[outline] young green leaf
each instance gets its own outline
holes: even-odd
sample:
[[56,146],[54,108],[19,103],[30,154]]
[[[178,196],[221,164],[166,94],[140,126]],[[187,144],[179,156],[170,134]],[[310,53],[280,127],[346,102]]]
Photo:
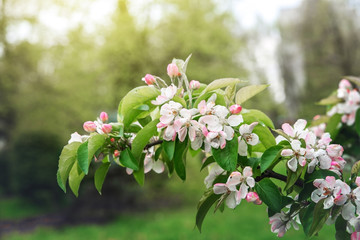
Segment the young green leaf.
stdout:
[[156,119],[151,122],[147,124],[144,128],[140,130],[134,139],[132,143],[132,149],[131,151],[135,159],[139,162],[141,156],[144,149],[144,148],[151,138],[153,136],[157,134],[157,128],[156,126],[159,121],[160,120]]
[[253,133],[257,134],[259,137],[260,142],[266,147],[264,148],[269,148],[277,144],[275,138],[271,132],[268,127],[265,127],[259,124],[253,129]]
[[360,78],[359,77],[351,76],[345,76],[344,78],[354,83],[355,85],[360,86]]
[[313,221],[310,228],[309,233],[308,232],[309,237],[315,236],[321,229],[328,218],[330,214],[330,209],[324,209],[324,200],[326,199],[323,199],[319,201],[315,206],[313,214]]
[[67,180],[69,176],[70,171],[76,161],[77,150],[81,144],[80,142],[72,142],[64,147],[59,158],[58,173],[58,181],[59,185],[64,192],[66,193],[66,186]]
[[261,158],[260,164],[260,168],[261,172],[264,172],[266,170],[278,160],[280,156],[280,154],[284,146],[276,145],[267,149],[263,154]]
[[339,98],[335,95],[330,95],[330,96],[321,100],[316,104],[321,105],[332,105],[342,102],[343,100]]
[[288,169],[287,179],[286,184],[284,188],[284,191],[286,191],[292,187],[299,178],[301,175],[303,171],[303,167],[298,167],[296,171],[297,172],[294,172]]
[[315,203],[311,202],[307,207],[300,210],[299,215],[300,220],[303,227],[304,232],[306,236],[309,236],[309,231],[312,224],[313,220],[314,213]]
[[219,147],[218,149],[212,148],[212,154],[215,160],[219,165],[221,167],[225,170],[230,172],[235,170],[237,162],[238,150],[238,140],[236,136],[231,140],[226,142],[226,145],[223,150]]
[[242,88],[237,92],[236,96],[236,100],[235,100],[237,104],[241,104],[248,100],[259,93],[266,89],[269,85],[251,85]]
[[339,179],[339,177],[335,172],[327,170],[321,169],[320,169],[310,173],[312,174],[306,173],[305,176],[305,183],[308,183],[314,181],[316,179],[324,179],[328,176],[333,176],[337,179]]
[[210,164],[214,162],[215,162],[215,160],[213,156],[209,156],[211,157],[208,157],[202,165],[202,166],[200,170],[201,171]]
[[173,158],[175,170],[179,177],[183,180],[187,179],[186,178],[186,171],[185,164],[186,156],[188,145],[188,138],[187,138],[182,142],[177,139],[176,141],[174,157]]
[[82,172],[85,172],[83,173],[88,174],[89,165],[88,154],[88,141],[87,141],[83,143],[79,146],[77,153],[77,157],[79,166]]
[[145,178],[144,167],[144,160],[145,154],[142,153],[140,157],[139,165],[139,169],[138,170],[134,170],[133,175],[135,179],[141,187],[142,186],[144,185]]
[[100,195],[101,195],[101,190],[106,176],[110,166],[110,162],[105,162],[107,163],[104,163],[96,170],[94,178],[95,186]]
[[254,109],[245,109],[242,111],[242,115],[245,123],[250,124],[255,121],[263,123],[266,126],[272,129],[276,128],[275,127],[272,121],[266,114],[261,111]]
[[163,149],[167,155],[170,161],[173,160],[175,149],[175,141],[163,141],[162,146]]
[[79,172],[78,170],[79,166],[78,167],[78,162],[75,162],[73,165],[69,174],[69,184],[70,188],[76,197],[78,197],[78,193],[80,185],[81,182],[85,175],[83,172]]
[[139,170],[138,162],[137,161],[134,157],[129,149],[130,148],[127,148],[123,150],[120,155],[120,160],[121,164],[127,167],[136,171]]
[[210,190],[206,192],[200,201],[198,205],[198,210],[196,216],[196,225],[199,231],[201,232],[201,229],[203,221],[208,212],[211,207],[221,196],[221,195],[214,194],[212,189],[208,189]]
[[243,82],[239,79],[235,78],[224,78],[222,79],[218,79],[213,81],[205,88],[204,93],[206,93],[217,89],[224,88],[230,85],[234,85],[235,84]]
[[97,134],[92,134],[88,140],[88,158],[89,164],[97,151],[103,146],[106,140],[106,136],[105,135]]
[[355,127],[356,131],[360,137],[360,110],[359,108],[356,112],[355,121]]
[[335,139],[339,131],[341,124],[341,114],[333,114],[335,115],[331,116],[326,126],[325,132],[329,132],[332,139]]
[[346,230],[347,226],[347,221],[342,218],[341,213],[337,218],[335,223],[335,227],[336,231],[335,236],[336,240],[339,240],[350,239],[351,236],[350,235]]
[[257,192],[260,198],[272,211],[276,212],[280,212],[283,206],[282,205],[282,197],[278,188],[270,179],[266,178],[265,178],[260,181],[260,182],[256,183],[255,188],[256,192]]

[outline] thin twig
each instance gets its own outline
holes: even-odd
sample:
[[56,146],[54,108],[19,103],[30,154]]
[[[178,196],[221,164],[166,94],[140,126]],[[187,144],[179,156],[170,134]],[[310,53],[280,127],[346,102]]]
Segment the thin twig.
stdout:
[[[287,182],[287,176],[282,175],[275,172],[271,170],[266,170],[264,173],[254,179],[256,180],[254,181],[258,182],[265,178],[274,178],[282,181]],[[298,179],[295,183],[294,185],[298,186],[302,188],[303,188],[304,184],[304,182],[300,179]]]

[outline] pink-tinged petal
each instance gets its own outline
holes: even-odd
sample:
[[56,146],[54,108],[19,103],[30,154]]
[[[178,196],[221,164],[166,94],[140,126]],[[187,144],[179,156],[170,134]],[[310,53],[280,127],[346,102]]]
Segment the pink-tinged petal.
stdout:
[[330,196],[326,198],[324,202],[324,209],[328,209],[332,207],[334,204],[334,198],[331,196]]
[[360,232],[353,232],[351,235],[351,240],[360,240]]
[[153,161],[151,157],[147,155],[144,160],[144,173],[147,173],[152,169],[153,165]]
[[178,135],[179,139],[182,143],[185,139],[187,134],[187,127],[183,127],[179,130]]
[[356,177],[356,178],[355,182],[358,187],[360,187],[360,177]]
[[154,105],[161,105],[167,101],[170,100],[165,96],[160,95],[155,99],[157,100],[153,100],[150,102]]
[[253,146],[258,144],[259,142],[259,138],[257,134],[253,133],[249,134],[246,138],[246,141],[248,144]]
[[182,117],[186,119],[190,119],[192,115],[191,112],[192,111],[184,108],[179,111],[181,112],[179,112]]
[[337,144],[333,144],[329,145],[326,149],[327,152],[330,157],[341,157],[343,153],[343,147],[341,145]]
[[285,149],[281,151],[281,156],[286,156],[284,157],[289,156],[293,156],[294,154],[294,153],[292,149]]
[[204,126],[202,128],[202,132],[205,137],[207,137],[209,133],[208,129]]
[[218,137],[219,133],[217,132],[212,132],[212,131],[208,133],[206,138],[210,143],[214,138]]
[[165,168],[164,163],[160,160],[153,162],[153,168],[152,166],[153,171],[157,172],[155,173],[160,173],[164,172]]
[[305,166],[307,162],[305,158],[306,157],[300,156],[299,155],[298,161],[299,165],[303,167]]
[[130,175],[133,173],[133,169],[127,168],[126,167],[126,172],[129,176]]
[[243,119],[242,115],[231,115],[227,120],[227,121],[229,125],[234,127],[237,126],[243,122]]
[[343,88],[347,89],[350,88],[348,89],[352,88],[352,87],[351,83],[347,80],[346,79],[342,79],[339,83],[339,88]]
[[220,148],[223,149],[225,148],[226,144],[226,139],[222,137],[220,139]]
[[176,131],[175,131],[173,126],[169,125],[171,126],[168,126],[165,130],[164,135],[164,139],[167,141],[173,141],[173,139],[174,133],[176,137]]
[[336,182],[336,180],[334,176],[327,176],[325,179],[326,182],[328,183],[329,187],[334,187],[334,186]]
[[291,171],[296,172],[298,163],[296,158],[294,157],[288,161],[287,164],[288,167]]
[[189,137],[190,141],[194,141],[196,138],[196,131],[195,127],[191,126],[189,128]]
[[237,205],[236,200],[236,192],[231,192],[227,198],[225,204],[226,202],[226,204],[230,209],[234,209]]
[[247,152],[248,146],[244,140],[239,137],[239,139],[238,152],[240,156],[247,156]]
[[321,179],[316,179],[313,181],[313,185],[317,188],[321,188],[322,187],[325,180]]
[[334,198],[334,204],[338,205],[339,206],[343,205],[347,200],[348,198],[344,195],[340,195]]
[[316,142],[316,135],[312,132],[308,132],[305,138],[306,139],[304,139],[307,146],[314,146]]
[[198,105],[198,109],[201,115],[205,115],[207,111],[206,101],[204,100],[202,100]]
[[252,168],[248,166],[246,166],[243,170],[243,174],[245,178],[251,177],[253,175]]
[[183,123],[182,119],[177,119],[176,121],[175,119],[173,126],[175,131],[178,132],[179,132],[181,128],[183,125]]
[[294,129],[298,134],[301,130],[302,132],[305,128],[307,123],[307,121],[303,119],[300,119],[296,121],[294,125]]
[[291,124],[286,123],[285,122],[282,126],[283,131],[288,135],[291,137],[294,137],[295,136],[294,131],[294,129],[289,125]]
[[249,131],[250,134],[253,130],[258,124],[258,122],[254,122],[249,125],[249,129],[250,133]]
[[168,124],[165,124],[161,122],[160,121],[157,125],[157,128],[161,129],[168,126]]
[[294,141],[290,141],[292,142],[290,143],[293,150],[296,151],[300,151],[301,147],[301,142],[298,140],[292,140]]
[[222,194],[227,192],[228,190],[225,184],[223,183],[218,183],[214,185],[213,190],[215,194]]

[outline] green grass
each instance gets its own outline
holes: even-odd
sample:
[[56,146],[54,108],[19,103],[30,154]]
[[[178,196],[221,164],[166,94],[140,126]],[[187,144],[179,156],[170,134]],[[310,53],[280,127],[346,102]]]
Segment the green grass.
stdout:
[[[271,233],[265,206],[255,206],[244,201],[236,210],[226,209],[224,213],[218,212],[214,215],[211,211],[206,218],[203,226],[203,230],[201,234],[194,227],[195,213],[195,209],[178,209],[172,212],[168,211],[140,214],[129,214],[121,216],[114,222],[104,225],[84,225],[64,228],[59,230],[48,228],[39,228],[31,233],[24,234],[16,233],[6,236],[6,239],[13,240],[61,240],[65,239],[88,240],[92,239],[111,240],[125,240],[132,239],[136,240],[189,239],[236,239],[247,240],[254,239],[261,240],[278,239],[275,234]],[[319,234],[318,240],[334,239],[334,231],[333,226],[325,226]],[[299,231],[292,229],[286,233],[283,239],[290,239],[295,240],[306,239],[301,227]]]
[[8,198],[6,199],[0,199],[0,220],[8,220],[21,219],[23,218],[35,216],[46,212],[47,209],[42,208],[34,206],[34,205],[20,198]]

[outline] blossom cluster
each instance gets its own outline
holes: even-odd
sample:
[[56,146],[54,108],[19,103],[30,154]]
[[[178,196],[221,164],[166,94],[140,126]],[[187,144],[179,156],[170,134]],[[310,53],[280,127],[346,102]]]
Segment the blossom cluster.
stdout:
[[340,101],[342,102],[338,103],[330,109],[327,114],[331,116],[337,113],[342,115],[341,119],[343,123],[345,123],[349,126],[353,125],[355,121],[355,115],[360,106],[360,94],[357,89],[354,89],[349,81],[345,79],[344,79],[339,82],[339,87],[337,90],[337,97],[342,100]]
[[281,151],[281,156],[289,158],[287,165],[290,170],[296,173],[298,166],[303,167],[307,166],[307,172],[312,173],[316,167],[327,170],[332,170],[340,176],[346,162],[342,157],[343,151],[343,147],[338,144],[330,144],[332,140],[329,133],[322,133],[321,137],[318,137],[317,134],[310,129],[306,128],[307,120],[300,119],[295,122],[293,128],[290,124],[286,123],[281,126],[285,136],[277,136],[277,142],[286,141],[291,144]]

